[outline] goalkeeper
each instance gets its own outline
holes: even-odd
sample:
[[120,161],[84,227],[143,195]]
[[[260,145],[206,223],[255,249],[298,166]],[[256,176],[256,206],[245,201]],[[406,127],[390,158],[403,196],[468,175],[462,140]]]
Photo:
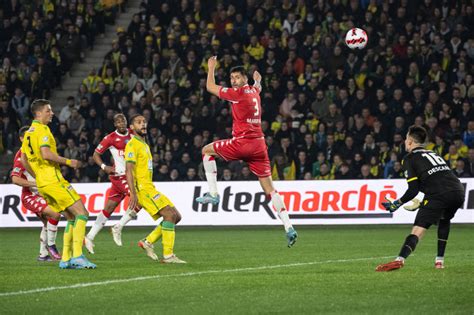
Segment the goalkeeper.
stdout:
[[[408,210],[415,210],[419,207],[411,233],[407,236],[398,256],[394,261],[377,266],[376,271],[389,271],[402,268],[406,259],[415,249],[418,242],[433,223],[438,225],[438,251],[435,261],[435,268],[444,269],[444,256],[450,229],[451,220],[459,208],[463,206],[465,193],[463,186],[442,157],[434,152],[424,148],[424,144],[427,138],[427,133],[425,128],[413,126],[409,128],[405,143],[406,149],[409,153],[401,160],[409,188],[401,198],[396,200],[387,200],[383,205],[389,212],[394,212],[402,205],[413,199],[413,206],[404,206]],[[421,204],[415,197],[421,191],[425,195]]]

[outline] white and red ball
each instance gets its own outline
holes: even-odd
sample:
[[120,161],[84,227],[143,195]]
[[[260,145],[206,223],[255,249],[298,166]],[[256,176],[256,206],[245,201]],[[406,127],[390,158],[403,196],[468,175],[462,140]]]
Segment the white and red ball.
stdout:
[[368,41],[368,37],[366,32],[362,29],[358,28],[352,28],[346,33],[345,42],[347,46],[351,49],[362,49],[366,47]]

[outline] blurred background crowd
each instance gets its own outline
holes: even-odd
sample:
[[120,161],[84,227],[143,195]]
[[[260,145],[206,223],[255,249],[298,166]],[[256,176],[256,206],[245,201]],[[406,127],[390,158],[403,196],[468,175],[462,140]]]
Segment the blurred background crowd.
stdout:
[[[119,112],[127,114],[141,113],[148,119],[148,141],[153,153],[155,181],[199,180],[202,175],[201,147],[215,140],[231,137],[232,118],[230,105],[206,92],[207,58],[218,55],[217,84],[229,86],[229,69],[242,64],[251,76],[256,69],[263,75],[261,99],[263,110],[262,123],[272,163],[272,178],[281,180],[403,178],[401,159],[406,154],[403,141],[407,128],[412,125],[424,126],[429,132],[428,147],[443,156],[459,178],[474,176],[474,119],[472,105],[474,94],[472,63],[474,57],[473,8],[471,1],[423,0],[298,0],[142,1],[140,13],[135,15],[127,28],[119,28],[101,68],[92,68],[75,94],[65,100],[50,127],[57,138],[60,155],[84,161],[84,167],[75,171],[64,168],[65,178],[73,182],[107,181],[107,177],[90,157],[103,136],[114,130],[112,117]],[[15,131],[32,120],[28,108],[33,99],[49,97],[51,89],[60,87],[61,78],[103,32],[105,23],[114,23],[115,10],[106,9],[97,0],[47,0],[40,3],[33,1],[2,1],[0,36],[1,67],[0,72],[0,155],[12,154],[19,145]],[[219,162],[219,180],[249,180],[256,179],[244,162]],[[361,27],[368,33],[369,43],[364,50],[349,50],[344,43],[345,34],[351,27]]]

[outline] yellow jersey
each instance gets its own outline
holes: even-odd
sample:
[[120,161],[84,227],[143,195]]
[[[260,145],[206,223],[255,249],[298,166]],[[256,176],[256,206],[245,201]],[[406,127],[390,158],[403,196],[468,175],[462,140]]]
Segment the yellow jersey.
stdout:
[[153,172],[153,166],[152,155],[149,147],[147,143],[143,140],[135,136],[133,136],[131,140],[127,143],[125,150],[125,163],[130,162],[136,164],[133,172],[134,184],[137,191],[143,190],[148,187],[154,187],[152,180]]
[[56,142],[48,126],[43,124],[36,120],[34,120],[29,129],[25,134],[21,149],[25,154],[30,165],[36,176],[37,187],[43,187],[64,180],[58,164],[44,159],[41,154],[41,147],[49,147],[51,151],[57,154]]

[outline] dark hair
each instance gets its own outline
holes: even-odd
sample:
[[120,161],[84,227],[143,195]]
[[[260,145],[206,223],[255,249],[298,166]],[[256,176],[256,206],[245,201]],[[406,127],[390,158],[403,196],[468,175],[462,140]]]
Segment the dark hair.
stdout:
[[135,114],[131,116],[130,119],[130,124],[133,124],[136,118],[141,117],[145,117],[141,114]]
[[33,101],[30,108],[33,115],[34,116],[36,112],[40,111],[45,106],[49,104],[49,105],[51,104],[49,100],[43,99],[35,99],[37,100]]
[[408,134],[416,143],[423,144],[425,143],[427,136],[427,132],[425,129],[425,128],[417,126],[411,126],[408,131]]
[[234,73],[239,72],[241,75],[246,76],[247,76],[246,70],[245,70],[244,66],[236,66],[231,68],[230,73]]
[[123,118],[126,122],[126,116],[122,113],[119,113],[115,114],[113,118],[114,122],[116,122],[114,121],[120,118]]
[[27,131],[28,131],[30,127],[28,126],[24,126],[20,128],[19,131],[19,137],[23,137],[26,132]]

